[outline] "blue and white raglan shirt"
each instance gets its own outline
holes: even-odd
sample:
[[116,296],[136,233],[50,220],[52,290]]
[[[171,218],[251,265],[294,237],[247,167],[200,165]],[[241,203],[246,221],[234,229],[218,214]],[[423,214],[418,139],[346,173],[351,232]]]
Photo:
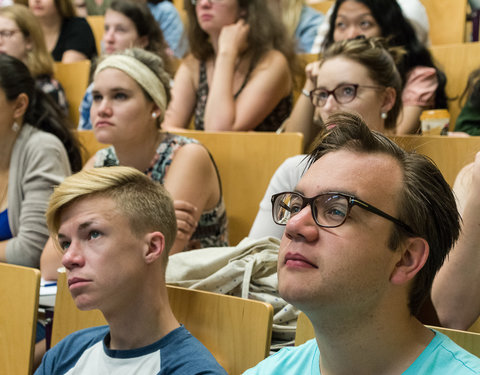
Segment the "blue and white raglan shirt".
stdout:
[[[472,354],[463,349],[442,333],[435,331],[436,335],[420,355],[402,375],[471,375],[480,374],[480,359]],[[286,375],[321,375],[319,366],[320,354],[316,340],[312,339],[297,347],[288,347],[283,349],[259,363],[257,366],[246,371],[243,375],[267,375],[271,374]]]
[[102,326],[85,329],[69,335],[46,353],[35,375],[85,374],[92,375],[97,375],[113,374],[117,375],[130,374],[154,374],[165,375],[169,374],[182,375],[226,375],[225,371],[217,362],[211,353],[194,337],[182,326],[172,331],[155,343],[141,348],[130,350],[112,350],[107,347],[110,340],[109,326]]

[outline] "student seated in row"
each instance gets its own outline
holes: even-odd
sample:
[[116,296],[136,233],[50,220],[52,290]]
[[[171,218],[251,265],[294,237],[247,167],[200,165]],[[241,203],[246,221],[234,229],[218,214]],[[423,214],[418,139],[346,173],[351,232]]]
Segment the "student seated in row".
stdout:
[[275,131],[289,115],[292,107],[292,94],[294,73],[297,61],[294,48],[293,38],[289,36],[281,21],[274,16],[265,0],[193,0],[185,2],[189,25],[189,43],[192,54],[184,59],[175,76],[172,92],[172,101],[168,108],[162,128],[168,130],[176,128],[187,128],[194,115],[194,129],[210,131]]
[[66,269],[68,286],[77,307],[82,310],[100,309],[110,325],[82,330],[68,336],[46,353],[36,375],[55,375],[70,372],[96,374],[134,373],[151,374],[227,374],[206,348],[177,321],[170,307],[165,281],[165,272],[168,260],[168,254],[175,240],[176,221],[172,198],[163,187],[135,169],[127,167],[111,167],[85,170],[67,179],[55,189],[50,201],[47,216],[48,225],[55,242],[63,254],[62,262]]
[[[296,105],[290,120],[300,124],[314,117],[319,124],[311,130],[315,136],[323,130],[322,121],[326,121],[330,115],[339,111],[347,111],[359,114],[368,124],[371,129],[388,134],[394,134],[397,119],[401,108],[401,80],[400,75],[395,66],[395,59],[402,58],[397,49],[387,50],[385,42],[379,38],[344,40],[332,44],[325,52],[319,62],[312,65],[315,70],[310,79],[315,79],[315,85],[312,91],[304,91],[301,100],[308,103],[304,105],[300,103]],[[294,189],[306,169],[306,155],[298,155],[286,159],[275,172],[270,181],[256,217],[249,234],[251,238],[261,238],[267,236],[281,238],[284,228],[274,224],[271,218],[271,196],[276,193]]]
[[330,117],[326,124],[328,131],[310,155],[309,168],[294,190],[272,196],[273,221],[285,227],[278,255],[278,289],[281,297],[305,313],[313,324],[316,337],[299,347],[282,349],[244,374],[392,374],[415,375],[422,374],[459,375],[480,373],[480,359],[461,348],[444,335],[423,325],[415,318],[415,314],[429,293],[435,275],[458,237],[460,230],[460,218],[451,189],[434,163],[425,156],[404,150],[380,133],[371,131],[357,115],[340,113]]
[[[214,161],[207,149],[194,139],[159,131],[159,127],[164,115],[170,96],[169,88],[170,78],[160,57],[142,49],[134,48],[118,53],[104,56],[96,68],[93,81],[91,117],[96,139],[101,143],[113,145],[97,152],[86,164],[83,168],[102,167],[120,165],[133,167],[144,173],[153,180],[162,183],[171,194],[174,200],[177,220],[178,233],[170,253],[207,247],[228,246],[227,219],[220,178]],[[42,275],[46,279],[56,279],[57,269],[60,265],[59,255],[49,241],[43,252],[41,262]]]
[[[447,108],[447,100],[445,91],[446,77],[444,73],[437,68],[432,56],[425,45],[420,42],[411,23],[406,19],[399,5],[396,0],[337,0],[332,11],[329,31],[324,41],[324,50],[335,42],[360,36],[369,37],[383,37],[387,39],[391,47],[403,47],[407,54],[396,64],[402,78],[402,97],[403,109],[397,120],[396,133],[400,135],[405,134],[418,133],[420,126],[420,116],[423,110],[428,109]],[[286,125],[286,131],[300,131],[305,134],[307,143],[312,139],[307,137],[313,124],[312,119],[300,124],[289,120]],[[304,88],[307,92],[313,89],[314,81],[306,80]],[[295,106],[309,104],[304,98],[300,97]]]

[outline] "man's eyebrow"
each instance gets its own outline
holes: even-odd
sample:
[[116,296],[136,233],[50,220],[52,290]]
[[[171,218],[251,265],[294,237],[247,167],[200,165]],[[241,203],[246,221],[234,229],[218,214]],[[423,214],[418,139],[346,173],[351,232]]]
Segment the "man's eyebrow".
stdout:
[[[94,222],[95,221],[88,221],[79,225],[77,229],[78,232],[84,231],[87,228],[91,226]],[[65,235],[60,232],[59,232],[57,236],[59,239],[62,238],[66,238],[69,237]]]

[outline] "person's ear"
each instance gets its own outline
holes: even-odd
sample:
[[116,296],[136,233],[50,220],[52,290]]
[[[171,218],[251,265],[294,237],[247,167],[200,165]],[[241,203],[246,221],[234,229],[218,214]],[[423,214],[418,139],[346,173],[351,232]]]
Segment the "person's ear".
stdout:
[[156,261],[162,255],[165,250],[165,238],[162,233],[157,231],[158,232],[152,232],[145,235],[145,244],[143,256],[147,264],[150,264]]
[[31,52],[33,49],[33,44],[31,38],[32,37],[26,37],[25,40],[25,47],[27,52]]
[[400,259],[396,264],[394,269],[390,277],[390,281],[394,284],[401,285],[406,283],[413,279],[416,275],[424,266],[429,256],[429,246],[427,241],[420,237],[411,237],[404,240],[400,248],[401,248],[402,254]]
[[20,93],[14,102],[14,110],[13,114],[15,119],[19,119],[19,118],[23,117],[27,109],[29,103],[29,99],[26,93]]
[[394,107],[397,96],[397,94],[394,88],[392,87],[389,87],[385,88],[383,101],[381,109],[381,112],[386,113],[387,113]]
[[151,113],[152,118],[155,119],[159,118],[161,115],[162,114],[160,109],[157,107],[155,107],[153,111]]
[[145,49],[147,46],[149,41],[147,36],[146,35],[139,38],[137,44],[136,42],[136,47],[139,47]]
[[241,9],[239,13],[239,18],[241,18],[246,19],[248,14],[246,9]]

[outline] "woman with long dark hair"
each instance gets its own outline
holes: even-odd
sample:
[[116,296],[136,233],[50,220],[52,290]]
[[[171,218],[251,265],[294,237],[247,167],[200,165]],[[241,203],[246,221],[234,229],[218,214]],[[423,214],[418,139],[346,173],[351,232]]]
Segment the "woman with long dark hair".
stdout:
[[70,173],[81,169],[81,156],[76,140],[67,127],[66,117],[52,99],[35,86],[35,82],[28,69],[20,60],[7,55],[0,55],[0,222],[0,261],[38,268],[41,252],[48,238],[48,232],[44,216],[53,186],[58,184]]

